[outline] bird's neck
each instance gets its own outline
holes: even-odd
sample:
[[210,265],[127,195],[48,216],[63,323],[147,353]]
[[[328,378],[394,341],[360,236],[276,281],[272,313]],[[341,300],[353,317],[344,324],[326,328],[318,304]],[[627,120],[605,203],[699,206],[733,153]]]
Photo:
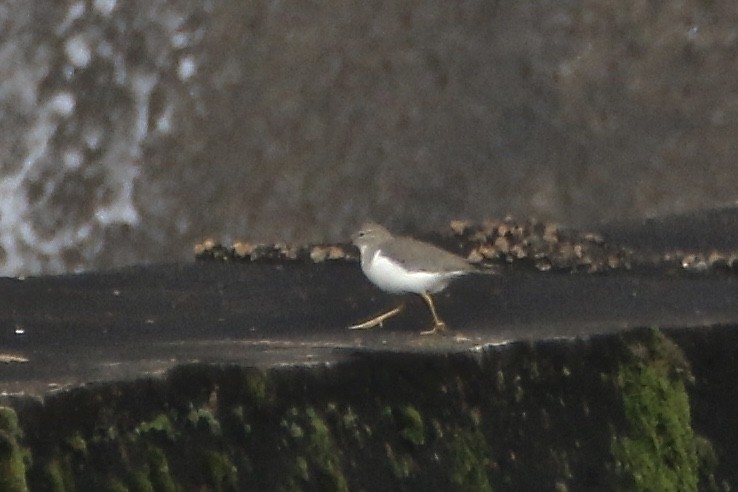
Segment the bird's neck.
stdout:
[[381,252],[379,248],[375,248],[371,249],[365,245],[360,248],[361,256],[361,260],[362,266],[365,270],[369,268],[377,256]]

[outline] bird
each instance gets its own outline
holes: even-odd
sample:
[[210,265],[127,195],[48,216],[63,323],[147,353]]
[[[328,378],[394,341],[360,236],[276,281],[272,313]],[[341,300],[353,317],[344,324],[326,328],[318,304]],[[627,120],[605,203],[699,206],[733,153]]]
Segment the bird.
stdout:
[[[420,295],[427,305],[432,315],[434,324],[430,330],[422,331],[422,335],[436,334],[446,331],[446,324],[438,315],[431,295],[443,291],[453,279],[479,271],[465,259],[431,244],[409,237],[395,236],[383,226],[375,223],[367,223],[351,236],[353,244],[359,249],[361,257],[361,268],[366,277],[379,289],[392,294],[414,293]],[[400,305],[363,323],[350,326],[349,329],[369,329],[382,324],[386,320],[402,311],[405,305]]]

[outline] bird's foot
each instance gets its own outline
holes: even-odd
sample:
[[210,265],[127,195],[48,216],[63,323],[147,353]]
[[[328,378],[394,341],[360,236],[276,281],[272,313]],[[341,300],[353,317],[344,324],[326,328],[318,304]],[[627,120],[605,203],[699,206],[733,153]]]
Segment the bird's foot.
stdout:
[[369,329],[373,328],[377,326],[382,326],[383,322],[392,317],[400,313],[404,309],[404,304],[392,309],[369,320],[363,323],[358,324],[347,327],[351,330],[362,330]]
[[442,334],[447,332],[448,330],[445,323],[441,321],[442,322],[437,322],[433,327],[432,329],[425,331],[423,331],[419,334],[424,335],[429,335]]

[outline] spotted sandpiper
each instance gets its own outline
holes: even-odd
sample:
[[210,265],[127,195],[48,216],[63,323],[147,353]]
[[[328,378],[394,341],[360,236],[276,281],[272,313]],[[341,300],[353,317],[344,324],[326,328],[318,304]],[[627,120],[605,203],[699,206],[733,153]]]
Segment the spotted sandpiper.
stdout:
[[[394,236],[380,224],[368,223],[352,236],[353,243],[359,248],[361,256],[361,268],[369,280],[383,291],[396,294],[407,293],[419,294],[426,302],[433,316],[434,326],[429,330],[420,333],[429,334],[445,331],[446,325],[437,314],[431,295],[442,291],[453,279],[478,270],[463,258],[430,244],[407,237]],[[350,329],[369,329],[381,324],[387,319],[401,312],[405,305],[400,305],[363,323],[351,326]]]

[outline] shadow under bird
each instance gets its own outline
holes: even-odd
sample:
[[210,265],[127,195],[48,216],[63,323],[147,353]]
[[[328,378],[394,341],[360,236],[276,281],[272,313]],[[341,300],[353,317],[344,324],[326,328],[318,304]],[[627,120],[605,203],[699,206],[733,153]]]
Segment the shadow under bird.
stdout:
[[[361,259],[361,268],[368,279],[381,290],[394,294],[414,293],[420,295],[426,303],[433,317],[434,326],[429,330],[420,333],[426,335],[446,331],[446,325],[438,315],[431,295],[443,291],[453,279],[472,273],[491,273],[479,270],[463,258],[428,243],[408,237],[394,236],[383,226],[373,223],[364,225],[359,231],[352,235],[352,242],[360,249]],[[348,327],[351,329],[369,329],[382,324],[386,320],[400,313],[405,306],[402,304],[365,322]]]

